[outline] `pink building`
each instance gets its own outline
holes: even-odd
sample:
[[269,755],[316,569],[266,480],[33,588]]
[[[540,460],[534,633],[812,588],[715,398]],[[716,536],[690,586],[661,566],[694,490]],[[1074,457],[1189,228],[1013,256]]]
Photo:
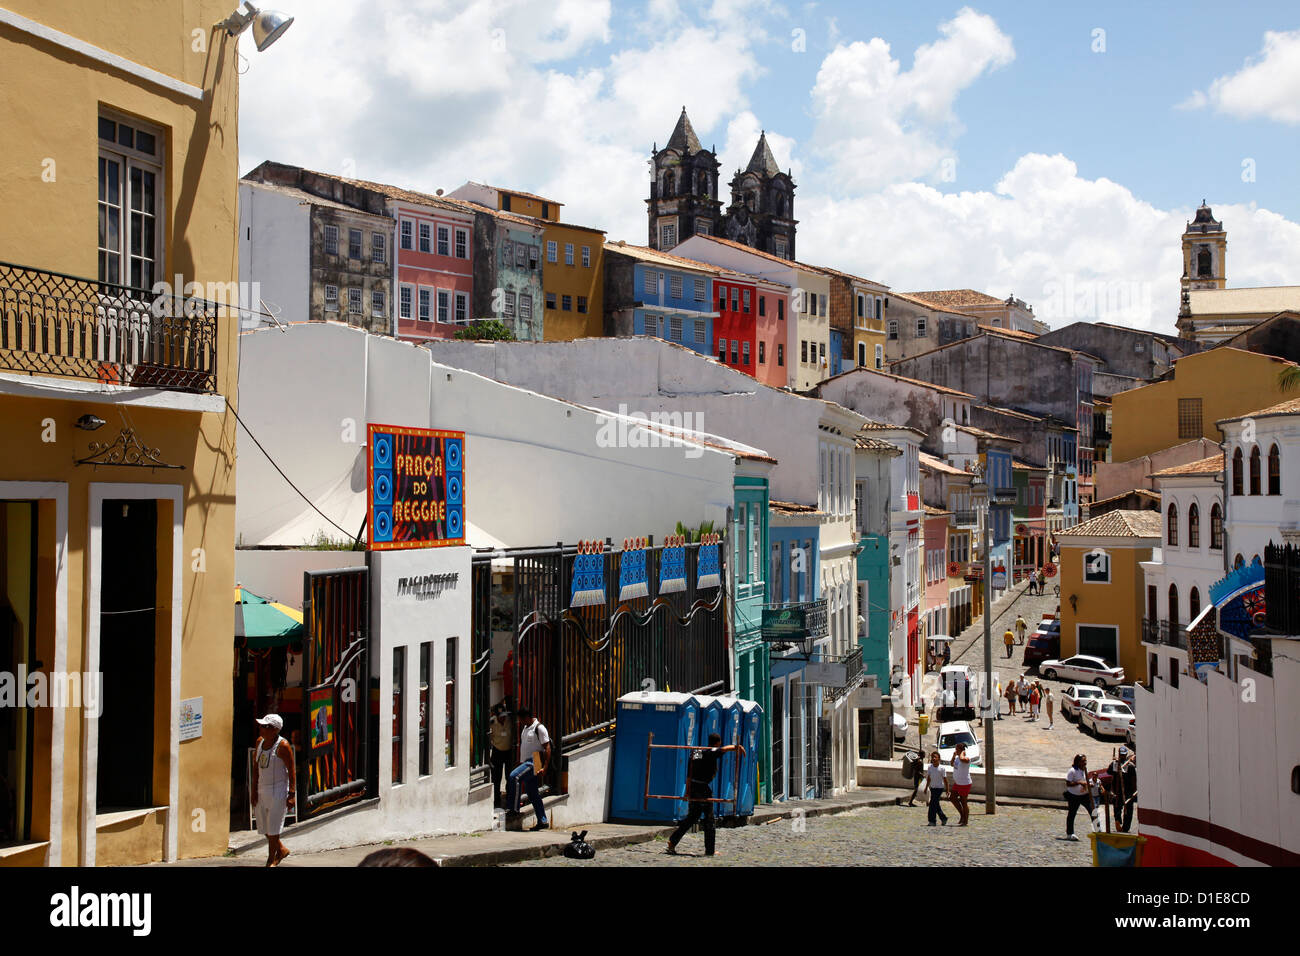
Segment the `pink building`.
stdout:
[[407,193],[400,197],[391,196],[390,212],[397,221],[396,287],[395,292],[397,337],[409,339],[447,339],[468,325],[472,317],[475,212],[458,201]]
[[949,589],[948,572],[948,520],[951,512],[927,505],[925,509],[923,594],[922,619],[924,623],[922,630],[924,637],[948,633]]

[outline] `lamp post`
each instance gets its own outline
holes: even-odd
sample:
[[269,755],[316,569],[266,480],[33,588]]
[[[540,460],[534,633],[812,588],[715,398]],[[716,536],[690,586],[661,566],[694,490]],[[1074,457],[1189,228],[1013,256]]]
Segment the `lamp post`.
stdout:
[[[991,524],[992,487],[983,480],[983,468],[977,463],[972,485],[984,485],[986,492],[985,517],[983,539],[983,575],[984,597],[983,619],[984,639],[984,690],[982,696],[995,706],[992,673],[992,648],[991,547],[992,543]],[[995,815],[996,809],[994,719],[992,708],[987,708],[984,715],[985,791],[985,815]]]

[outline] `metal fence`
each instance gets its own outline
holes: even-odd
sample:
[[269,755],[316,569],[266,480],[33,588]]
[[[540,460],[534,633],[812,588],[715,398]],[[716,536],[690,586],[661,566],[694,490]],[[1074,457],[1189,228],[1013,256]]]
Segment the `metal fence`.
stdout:
[[65,376],[113,384],[199,392],[216,392],[218,304],[201,299],[167,295],[0,262],[0,368],[21,372]]
[[1300,548],[1290,545],[1279,546],[1271,543],[1266,545],[1264,558],[1265,580],[1265,623],[1270,630],[1287,635],[1300,635]]
[[[583,607],[569,607],[576,546],[476,555],[474,580],[475,652],[490,651],[490,617],[495,591],[491,573],[477,570],[492,564],[511,578],[513,593],[514,690],[517,704],[529,707],[547,728],[561,755],[613,732],[617,698],[627,693],[645,689],[724,694],[732,685],[727,653],[726,604],[723,587],[697,588],[698,544],[685,546],[685,591],[660,594],[659,577],[663,547],[646,547],[647,595],[619,600],[619,551],[602,553],[605,603]],[[474,684],[475,735],[486,735],[489,679]],[[566,782],[561,775],[547,783],[562,790]],[[718,549],[725,562],[725,543]]]

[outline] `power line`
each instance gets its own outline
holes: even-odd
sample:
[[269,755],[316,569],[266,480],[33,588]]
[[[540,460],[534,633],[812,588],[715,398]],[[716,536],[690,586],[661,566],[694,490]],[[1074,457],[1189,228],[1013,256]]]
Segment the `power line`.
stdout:
[[285,473],[256,438],[226,397],[225,402],[227,407],[236,418],[237,422],[242,426],[254,443],[289,486],[319,515],[346,537],[352,539],[355,545],[360,545],[360,534],[354,535],[342,528],[319,509],[293,482]]

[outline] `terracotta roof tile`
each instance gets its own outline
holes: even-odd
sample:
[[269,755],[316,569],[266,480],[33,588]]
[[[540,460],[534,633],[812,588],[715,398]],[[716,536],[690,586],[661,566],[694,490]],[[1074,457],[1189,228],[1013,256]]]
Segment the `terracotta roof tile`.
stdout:
[[634,245],[621,240],[616,242],[608,240],[605,244],[606,251],[626,254],[638,260],[672,266],[677,265],[716,275],[723,271],[720,267],[704,262],[683,257],[642,246]]
[[907,294],[914,298],[940,305],[999,305],[1005,303],[1002,299],[970,289],[957,289],[955,290],[939,290],[916,292],[911,292]]
[[1200,460],[1171,467],[1154,472],[1150,477],[1170,477],[1189,476],[1222,473],[1224,465],[1224,455],[1220,453]]
[[1254,418],[1277,415],[1300,414],[1300,398],[1295,398],[1269,407],[1231,418],[1219,420],[1222,422],[1230,422],[1237,421],[1247,418]]
[[1058,532],[1057,537],[1090,536],[1152,538],[1160,539],[1162,534],[1162,516],[1157,512],[1150,511],[1116,510]]

